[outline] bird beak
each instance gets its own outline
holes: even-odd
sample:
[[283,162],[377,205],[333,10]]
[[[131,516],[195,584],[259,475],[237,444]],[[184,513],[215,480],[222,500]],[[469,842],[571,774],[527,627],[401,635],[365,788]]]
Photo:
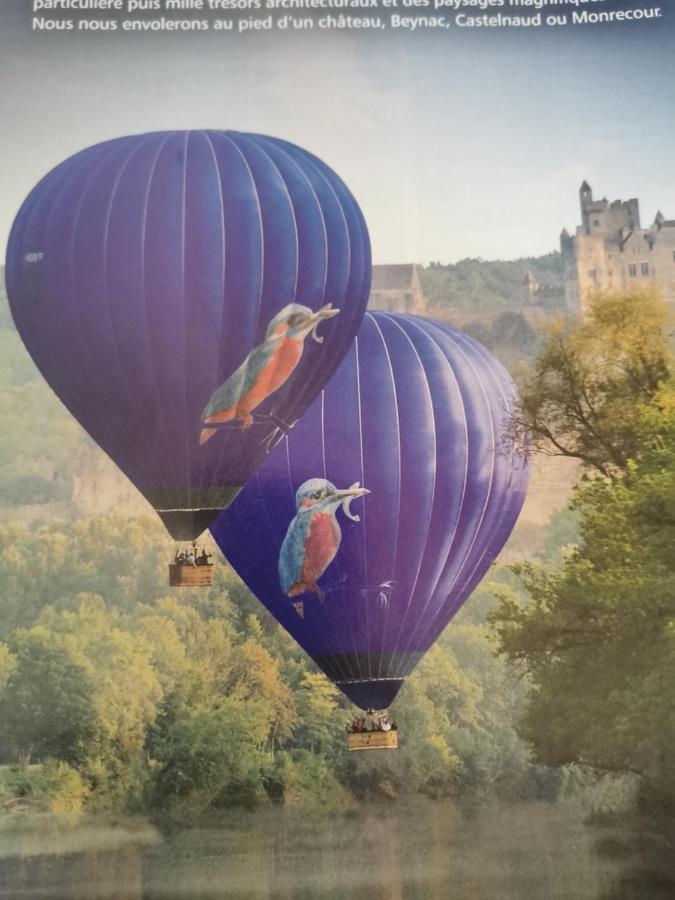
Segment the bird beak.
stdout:
[[331,499],[336,499],[343,500],[347,498],[353,499],[370,493],[369,489],[361,488],[356,482],[356,484],[347,489],[337,491],[333,494]]
[[358,481],[347,489],[337,491],[331,496],[331,501],[341,503],[343,511],[348,518],[355,522],[359,522],[361,518],[357,515],[352,513],[350,509],[350,503],[355,499],[371,492],[367,489],[361,488]]
[[323,320],[332,318],[337,315],[340,311],[339,309],[333,309],[332,303],[328,303],[310,317],[310,321],[314,324],[311,333],[312,338],[318,343],[323,343],[323,337],[318,336],[316,332],[318,326]]

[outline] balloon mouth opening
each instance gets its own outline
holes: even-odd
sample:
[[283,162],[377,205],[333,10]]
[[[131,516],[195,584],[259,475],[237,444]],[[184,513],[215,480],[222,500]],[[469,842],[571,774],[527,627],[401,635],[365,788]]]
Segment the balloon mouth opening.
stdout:
[[385,678],[359,682],[336,682],[337,687],[357,706],[364,711],[375,709],[379,711],[387,709],[394,701],[404,682],[404,678]]
[[193,492],[189,494],[185,492],[178,496],[178,492],[146,492],[145,496],[155,509],[173,540],[177,542],[197,540],[213,523],[217,518],[233,501],[241,490],[241,485],[232,487]]

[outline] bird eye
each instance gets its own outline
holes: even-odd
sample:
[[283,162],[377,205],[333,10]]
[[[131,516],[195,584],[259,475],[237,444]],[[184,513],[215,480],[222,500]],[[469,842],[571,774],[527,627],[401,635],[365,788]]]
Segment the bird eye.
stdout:
[[294,327],[302,323],[304,317],[300,314],[294,314],[289,317],[288,322],[289,326]]
[[320,499],[322,496],[322,491],[320,490],[316,491],[312,494],[313,499]]

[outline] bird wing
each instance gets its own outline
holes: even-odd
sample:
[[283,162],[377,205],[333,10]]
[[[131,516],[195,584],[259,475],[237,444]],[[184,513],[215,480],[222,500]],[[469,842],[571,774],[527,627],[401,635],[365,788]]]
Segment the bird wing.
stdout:
[[202,413],[201,418],[205,419],[218,413],[231,408],[240,398],[246,394],[255,381],[259,374],[268,364],[276,346],[275,342],[265,342],[252,350],[246,359],[234,373],[221,385],[212,394]]
[[310,518],[308,514],[300,512],[290,523],[281,548],[278,567],[281,586],[284,593],[287,595],[292,585],[300,579],[304,564],[306,543],[309,532]]

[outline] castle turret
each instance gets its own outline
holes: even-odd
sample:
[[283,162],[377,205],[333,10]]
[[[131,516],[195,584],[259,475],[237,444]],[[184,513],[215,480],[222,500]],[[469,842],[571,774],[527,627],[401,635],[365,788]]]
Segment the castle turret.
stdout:
[[584,180],[581,185],[579,190],[582,212],[585,205],[591,204],[593,201],[593,196],[592,189],[586,180]]

